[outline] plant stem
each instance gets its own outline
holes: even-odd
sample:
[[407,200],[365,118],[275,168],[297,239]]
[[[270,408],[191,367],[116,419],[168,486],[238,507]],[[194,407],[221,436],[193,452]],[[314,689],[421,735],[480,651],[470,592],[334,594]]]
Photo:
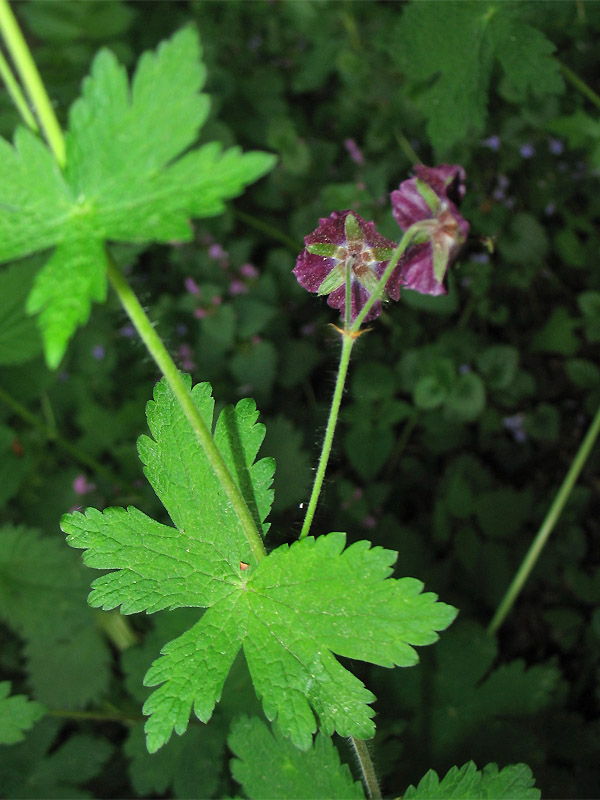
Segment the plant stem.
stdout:
[[350,329],[351,333],[356,333],[365,319],[372,307],[383,295],[386,284],[397,265],[402,255],[408,246],[414,234],[412,226],[405,231],[401,240],[390,260],[384,272],[371,295],[355,319]]
[[7,0],[0,0],[0,31],[13,60],[22,82],[37,113],[39,122],[49,145],[60,167],[64,168],[66,161],[66,154],[64,137],[48,96],[31,54]]
[[307,510],[299,538],[301,539],[308,535],[322,486],[327,465],[331,450],[349,364],[351,352],[356,336],[347,330],[341,331],[343,340],[339,366],[328,420],[321,452],[313,486]]
[[577,453],[533,542],[512,582],[502,600],[487,629],[488,634],[493,635],[502,624],[529,576],[547,541],[564,507],[594,444],[600,430],[600,408],[599,408]]
[[353,749],[360,766],[362,774],[362,779],[366,790],[367,796],[370,800],[381,800],[382,796],[372,761],[367,744],[363,741],[350,736],[349,741]]
[[99,475],[105,478],[111,483],[119,485],[123,482],[116,474],[109,470],[97,461],[84,453],[42,422],[30,411],[0,387],[0,400],[16,414],[34,428],[38,430],[50,441],[54,442],[77,461]]
[[598,108],[600,108],[600,96],[595,92],[575,73],[566,65],[557,59],[557,62],[561,70],[569,82]]
[[35,133],[39,133],[39,129],[37,123],[28,106],[20,86],[2,52],[0,50],[0,75],[14,104],[26,125]]
[[136,296],[113,260],[108,256],[108,276],[119,299],[150,354],[160,369],[187,418],[229,500],[245,534],[249,546],[257,562],[266,556],[266,551],[260,534],[248,507],[240,491],[224,461],[182,378],[166,348],[150,322]]
[[245,212],[234,208],[234,215],[239,219],[255,229],[271,237],[271,238],[279,241],[297,254],[302,248],[302,243],[298,243],[296,240],[284,233],[274,226]]
[[416,165],[421,164],[422,162],[418,155],[408,140],[401,131],[394,130],[393,133],[401,149],[409,161]]

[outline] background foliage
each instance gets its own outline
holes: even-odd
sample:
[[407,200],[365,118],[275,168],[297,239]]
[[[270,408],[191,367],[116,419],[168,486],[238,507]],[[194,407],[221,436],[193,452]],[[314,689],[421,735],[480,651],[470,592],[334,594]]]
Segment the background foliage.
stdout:
[[[268,432],[260,454],[277,459],[270,546],[295,540],[329,400],[338,342],[326,324],[337,321],[331,309],[298,287],[291,273],[304,236],[330,211],[353,207],[392,240],[398,236],[386,198],[413,166],[407,141],[425,163],[462,163],[470,179],[463,210],[474,235],[495,237],[493,254],[474,238],[451,276],[451,292],[441,299],[410,296],[386,311],[358,345],[315,534],[337,529],[400,552],[399,575],[414,575],[462,613],[414,671],[351,665],[377,694],[375,754],[385,794],[399,793],[434,769],[441,782],[451,766],[466,764],[457,780],[473,779],[466,762],[528,763],[545,797],[598,797],[598,660],[600,645],[597,454],[593,456],[540,562],[496,642],[483,632],[572,459],[600,398],[600,273],[597,268],[600,149],[599,105],[564,78],[563,64],[596,90],[600,4],[567,2],[324,3],[310,2],[49,3],[32,0],[15,7],[62,122],[99,45],[107,45],[126,65],[188,22],[198,25],[203,45],[211,107],[201,140],[276,152],[279,166],[218,217],[196,224],[193,243],[119,248],[119,257],[160,332],[194,382],[209,380],[219,405],[254,396]],[[163,643],[191,625],[189,609],[128,618],[136,633],[132,642],[117,613],[93,611],[85,602],[91,575],[57,529],[61,513],[80,506],[134,505],[161,521],[165,511],[142,477],[134,443],[145,430],[144,407],[158,375],[112,297],[78,331],[57,373],[46,370],[35,324],[23,314],[23,301],[42,260],[35,256],[0,270],[0,594],[2,679],[12,682],[12,703],[32,699],[23,732],[10,728],[13,745],[0,749],[0,793],[17,797],[221,796],[241,791],[232,776],[246,784],[243,740],[252,726],[257,748],[277,734],[238,718],[226,745],[233,715],[259,713],[242,664],[236,661],[210,726],[195,725],[153,757],[144,750],[140,709],[148,694],[141,679]],[[0,96],[0,134],[10,139],[17,120],[6,94]],[[40,703],[66,713],[36,723]]]

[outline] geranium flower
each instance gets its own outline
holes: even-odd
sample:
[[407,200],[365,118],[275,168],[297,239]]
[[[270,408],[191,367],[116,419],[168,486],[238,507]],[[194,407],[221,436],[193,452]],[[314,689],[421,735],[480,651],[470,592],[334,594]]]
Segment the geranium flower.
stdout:
[[419,164],[415,169],[415,177],[401,183],[398,190],[391,192],[393,214],[400,227],[405,231],[412,227],[415,235],[385,287],[391,299],[398,300],[402,286],[424,294],[437,295],[446,293],[445,280],[448,268],[466,240],[470,226],[457,209],[465,193],[465,172],[459,165],[443,165],[431,168]]
[[[327,303],[333,308],[338,308],[345,317],[346,293],[346,274],[350,270],[351,292],[351,322],[355,319],[374,290],[397,245],[376,232],[373,222],[367,222],[353,211],[334,212],[327,218],[321,218],[319,227],[305,238],[305,248],[299,256],[293,271],[300,285],[309,291],[328,296]],[[367,316],[367,320],[376,318],[381,312],[381,301],[376,301]]]

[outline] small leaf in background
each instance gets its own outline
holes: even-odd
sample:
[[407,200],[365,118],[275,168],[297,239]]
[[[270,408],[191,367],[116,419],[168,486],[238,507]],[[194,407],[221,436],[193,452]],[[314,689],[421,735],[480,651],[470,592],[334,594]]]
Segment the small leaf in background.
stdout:
[[0,683],[0,744],[12,744],[22,741],[25,737],[25,731],[31,729],[37,720],[44,716],[46,709],[41,704],[30,700],[24,695],[10,695],[11,684],[7,681]]
[[578,388],[586,390],[592,389],[596,387],[600,384],[600,368],[593,362],[586,359],[570,359],[565,362],[565,370],[571,382]]
[[519,362],[519,353],[517,349],[513,347],[504,345],[495,345],[486,349],[477,359],[477,366],[488,386],[492,389],[506,389],[512,382],[516,375]]
[[567,309],[561,306],[554,309],[543,327],[533,335],[530,345],[532,352],[547,352],[567,356],[574,356],[580,346],[580,340],[573,331],[582,324],[577,320],[572,318]]
[[340,762],[339,754],[331,738],[319,733],[308,751],[300,751],[283,736],[276,723],[270,728],[257,717],[239,717],[232,725],[228,743],[236,758],[231,761],[231,772],[236,781],[241,784],[246,795],[253,800],[298,800],[305,798],[328,800],[364,800],[365,796],[361,784],[353,779],[348,766]]
[[583,315],[584,328],[586,339],[590,342],[595,342],[600,341],[600,292],[594,291],[587,291],[579,294],[577,300],[578,305]]
[[471,422],[477,419],[484,410],[486,401],[486,393],[484,383],[478,375],[471,371],[461,374],[445,400],[444,411],[450,419],[462,422]]
[[554,406],[548,403],[541,403],[536,406],[534,410],[526,415],[525,420],[525,429],[528,435],[533,439],[542,442],[552,442],[557,440],[560,432],[560,415],[558,409]]
[[500,770],[496,764],[488,764],[480,772],[472,761],[461,767],[452,767],[441,780],[432,769],[423,777],[417,786],[409,786],[403,796],[403,800],[448,800],[448,798],[456,798],[462,800],[526,800],[539,800],[541,793],[534,785],[535,781],[529,767],[523,763],[507,766]]
[[29,361],[41,353],[42,343],[40,333],[33,320],[26,315],[25,306],[27,296],[31,288],[35,272],[39,265],[35,262],[28,264],[17,264],[0,271],[0,297],[2,301],[0,305],[0,365],[20,364]]
[[59,740],[55,741],[60,728],[55,720],[47,718],[38,723],[28,734],[25,740],[9,747],[0,747],[0,793],[3,797],[18,798],[88,798],[93,796],[84,787],[86,783],[102,774],[113,752],[113,747],[106,739],[85,734],[69,734],[69,730],[63,729]]
[[55,537],[43,537],[34,530],[22,527],[3,526],[0,533],[0,614],[5,624],[25,639],[25,649],[34,698],[52,707],[78,708],[93,700],[98,700],[107,689],[110,679],[110,651],[93,614],[86,605],[87,582],[85,571]]
[[519,7],[509,4],[454,1],[441,3],[412,3],[404,7],[402,16],[395,29],[393,54],[410,80],[422,87],[417,100],[428,120],[427,129],[431,142],[440,153],[465,139],[482,135],[487,114],[488,96],[494,63],[498,61],[507,79],[525,96],[529,94],[540,96],[562,92],[563,84],[558,65],[551,57],[555,47],[541,32],[529,26]]

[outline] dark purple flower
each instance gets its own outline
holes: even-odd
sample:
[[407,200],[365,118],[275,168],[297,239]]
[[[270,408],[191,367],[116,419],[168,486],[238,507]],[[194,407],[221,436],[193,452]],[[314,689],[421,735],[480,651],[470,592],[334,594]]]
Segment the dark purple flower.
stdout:
[[386,291],[392,299],[398,300],[402,286],[424,294],[437,295],[446,293],[444,282],[448,267],[456,257],[468,234],[470,225],[460,214],[458,208],[465,193],[465,173],[461,166],[453,165],[443,165],[431,168],[419,164],[415,169],[415,177],[401,183],[398,190],[391,193],[394,218],[405,232],[411,227],[415,235],[386,285]]
[[[327,218],[321,218],[319,227],[305,238],[305,248],[299,256],[293,271],[300,285],[309,291],[328,296],[329,307],[338,308],[344,317],[346,297],[346,274],[350,271],[351,289],[351,320],[355,319],[373,292],[397,245],[376,232],[373,222],[367,222],[353,211],[334,212]],[[376,301],[367,316],[367,320],[376,318],[381,312],[381,301]]]

